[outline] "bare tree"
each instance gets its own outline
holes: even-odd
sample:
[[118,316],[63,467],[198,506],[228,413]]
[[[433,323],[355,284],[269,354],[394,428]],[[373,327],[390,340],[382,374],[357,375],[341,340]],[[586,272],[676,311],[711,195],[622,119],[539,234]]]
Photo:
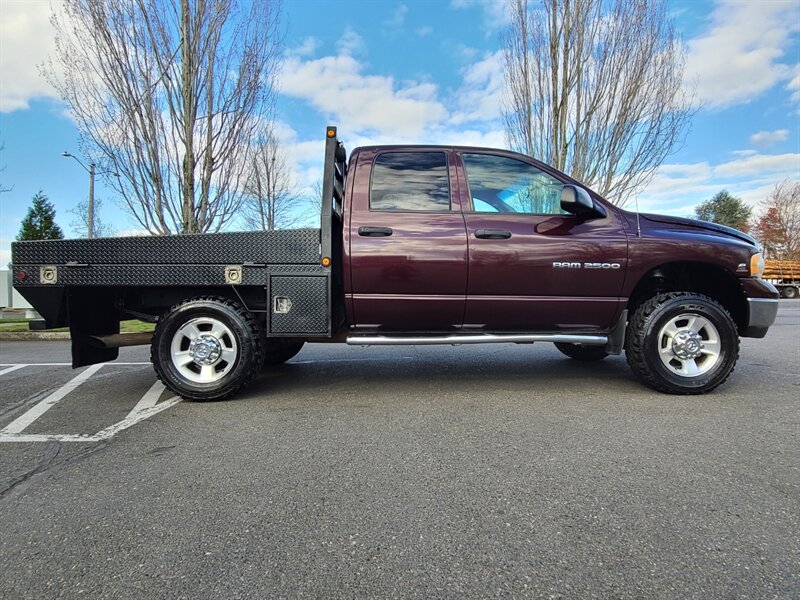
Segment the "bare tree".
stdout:
[[508,0],[512,20],[503,42],[506,94],[504,112],[506,136],[510,147],[549,163],[588,185],[617,204],[624,205],[636,191],[645,186],[666,156],[681,143],[694,111],[682,88],[685,52],[667,14],[664,0]]
[[[87,237],[89,226],[89,204],[88,199],[80,201],[75,207],[67,211],[74,217],[69,225],[75,236],[82,237]],[[109,237],[115,235],[115,229],[109,223],[102,221],[99,215],[103,205],[103,200],[95,197],[94,201],[92,225],[92,238],[105,237]]]
[[321,178],[312,185],[309,193],[305,194],[303,205],[305,221],[315,227],[320,223],[321,212],[322,208],[323,182]]
[[[13,186],[9,187],[5,187],[1,182],[0,184],[0,194],[8,192],[13,190]],[[0,144],[0,152],[4,151],[5,147],[4,144]],[[0,173],[4,172],[6,168],[4,164],[0,169]]]
[[246,225],[253,229],[270,230],[291,228],[297,226],[301,220],[298,210],[303,199],[292,187],[287,163],[274,135],[269,131],[264,137],[256,142],[250,159],[244,186],[246,199],[242,207],[242,219]]
[[121,196],[125,206],[139,224],[153,234],[217,231],[235,215],[243,200],[242,180],[251,150],[250,143],[268,123],[280,48],[278,0],[257,0],[240,7],[236,0],[63,0],[63,12],[54,12],[52,19],[56,33],[56,57],[42,69],[68,105],[80,131],[85,151],[97,162],[101,162],[120,175],[109,183]]
[[794,181],[787,179],[777,184],[768,198],[759,203],[763,211],[761,216],[756,222],[753,229],[755,235],[761,243],[766,257],[775,259],[800,260],[800,181]]

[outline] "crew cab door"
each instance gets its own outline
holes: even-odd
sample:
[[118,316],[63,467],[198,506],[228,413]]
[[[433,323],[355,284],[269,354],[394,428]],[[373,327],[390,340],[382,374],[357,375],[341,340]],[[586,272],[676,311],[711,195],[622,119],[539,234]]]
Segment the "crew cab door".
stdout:
[[347,294],[352,303],[351,323],[358,329],[381,329],[387,331],[449,331],[461,328],[464,312],[467,281],[467,243],[464,219],[458,204],[453,207],[451,199],[457,187],[457,176],[452,165],[455,156],[449,149],[382,149],[360,150],[351,195],[349,240],[350,287]]
[[560,203],[563,181],[515,155],[464,151],[457,153],[468,185],[462,186],[467,196],[461,198],[467,230],[469,247],[469,282],[464,328],[492,330],[543,331],[591,330],[609,328],[616,317],[620,304],[620,294],[627,264],[627,238],[614,209],[607,209],[607,216],[600,218],[577,217],[561,210]]

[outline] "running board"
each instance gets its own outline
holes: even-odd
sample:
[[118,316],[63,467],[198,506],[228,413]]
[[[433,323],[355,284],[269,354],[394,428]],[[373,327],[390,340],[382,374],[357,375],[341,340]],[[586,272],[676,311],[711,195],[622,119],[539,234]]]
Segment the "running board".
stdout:
[[498,343],[523,343],[544,342],[569,343],[596,346],[605,346],[608,342],[608,335],[561,334],[476,334],[474,335],[419,336],[400,337],[382,336],[349,336],[346,341],[348,345],[437,345],[441,344],[448,345]]

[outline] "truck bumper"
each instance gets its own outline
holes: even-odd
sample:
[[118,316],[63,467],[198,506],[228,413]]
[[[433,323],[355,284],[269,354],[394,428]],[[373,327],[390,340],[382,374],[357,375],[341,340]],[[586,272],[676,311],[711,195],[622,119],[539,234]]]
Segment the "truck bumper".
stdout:
[[775,287],[768,282],[760,280],[754,280],[751,287],[755,281],[758,287],[757,294],[753,294],[760,296],[765,295],[770,297],[747,297],[748,313],[748,323],[740,332],[740,337],[764,338],[769,328],[775,321],[779,305],[779,296]]

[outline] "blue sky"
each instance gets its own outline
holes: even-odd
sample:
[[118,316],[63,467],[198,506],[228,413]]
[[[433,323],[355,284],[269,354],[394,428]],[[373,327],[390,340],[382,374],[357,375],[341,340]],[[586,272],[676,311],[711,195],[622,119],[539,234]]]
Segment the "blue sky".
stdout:
[[[501,118],[502,76],[499,67],[500,36],[506,21],[500,0],[350,1],[285,0],[283,7],[286,52],[280,78],[278,129],[298,188],[311,187],[320,177],[323,131],[326,124],[336,124],[348,148],[370,143],[457,143],[504,147]],[[793,1],[772,0],[737,2],[674,0],[669,6],[687,48],[687,83],[695,92],[699,108],[684,146],[668,157],[638,201],[640,209],[689,216],[695,206],[724,187],[753,205],[767,196],[778,180],[800,177],[800,5]],[[0,266],[9,262],[9,246],[35,193],[41,188],[56,206],[58,223],[71,235],[69,210],[87,196],[88,176],[75,161],[59,156],[65,150],[80,155],[76,131],[63,104],[38,74],[38,66],[53,49],[49,20],[50,0],[0,0],[0,141],[5,147],[0,156],[0,182],[13,190],[0,196]],[[95,195],[105,201],[100,217],[122,232],[136,230],[135,224],[114,203],[114,193],[99,180]]]

